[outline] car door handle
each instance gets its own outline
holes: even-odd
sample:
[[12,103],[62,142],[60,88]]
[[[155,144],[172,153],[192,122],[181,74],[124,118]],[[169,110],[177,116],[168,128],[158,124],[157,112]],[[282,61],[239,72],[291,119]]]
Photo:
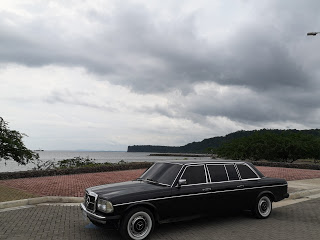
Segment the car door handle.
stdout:
[[238,185],[237,188],[244,188],[244,185]]
[[202,190],[202,191],[207,192],[207,191],[211,191],[211,188],[205,188],[203,189]]

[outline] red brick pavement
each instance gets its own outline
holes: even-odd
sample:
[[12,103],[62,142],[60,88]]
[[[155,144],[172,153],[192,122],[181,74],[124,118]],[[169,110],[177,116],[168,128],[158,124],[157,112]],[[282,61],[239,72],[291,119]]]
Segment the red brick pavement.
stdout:
[[[0,184],[25,191],[36,195],[45,196],[69,196],[82,197],[85,189],[91,186],[104,184],[125,181],[129,181],[134,179],[141,175],[144,171],[144,169],[139,169],[137,170],[132,170],[111,172],[91,173],[71,175],[55,176],[34,178],[30,178],[6,180],[1,180]],[[288,181],[305,179],[320,178],[320,170],[314,170],[294,169],[286,168],[262,167],[257,167],[265,176],[270,177],[283,178]]]
[[141,175],[144,171],[144,169],[139,169],[137,170],[133,170],[119,171],[109,172],[91,173],[70,175],[54,176],[47,177],[29,178],[6,180],[1,180],[0,183],[2,185],[18,189],[41,196],[68,196],[83,197],[85,189],[92,186],[123,181],[129,181],[134,179]]
[[281,178],[288,180],[286,181],[300,180],[307,179],[320,178],[320,170],[299,169],[289,168],[283,168],[267,167],[257,166],[257,170],[258,168],[264,175],[268,177]]

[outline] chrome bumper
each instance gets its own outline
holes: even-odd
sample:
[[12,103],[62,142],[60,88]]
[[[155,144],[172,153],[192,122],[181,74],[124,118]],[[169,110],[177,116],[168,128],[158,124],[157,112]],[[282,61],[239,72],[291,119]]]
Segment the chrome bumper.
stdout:
[[120,219],[120,216],[104,216],[88,211],[83,203],[82,204],[81,202],[80,207],[84,213],[85,213],[87,217],[96,221],[104,224],[107,223],[108,220],[115,220]]
[[106,219],[108,219],[104,216],[99,215],[91,212],[87,210],[83,203],[82,204],[81,202],[80,207],[82,210],[87,216],[88,217],[94,220],[98,220],[97,221],[102,223],[106,223]]

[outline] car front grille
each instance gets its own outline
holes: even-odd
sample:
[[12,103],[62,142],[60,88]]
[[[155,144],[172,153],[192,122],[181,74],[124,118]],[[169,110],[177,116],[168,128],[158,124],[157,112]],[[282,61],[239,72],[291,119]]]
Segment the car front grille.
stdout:
[[88,210],[92,212],[95,212],[96,208],[96,206],[97,194],[96,194],[92,192],[86,192],[84,202],[84,204],[87,209]]

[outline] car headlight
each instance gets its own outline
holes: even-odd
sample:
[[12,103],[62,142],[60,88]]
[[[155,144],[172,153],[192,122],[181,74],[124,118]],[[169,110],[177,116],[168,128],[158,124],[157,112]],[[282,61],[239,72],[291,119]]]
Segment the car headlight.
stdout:
[[97,206],[98,210],[106,213],[112,213],[114,209],[113,210],[113,206],[111,202],[103,199],[98,199],[98,202]]

